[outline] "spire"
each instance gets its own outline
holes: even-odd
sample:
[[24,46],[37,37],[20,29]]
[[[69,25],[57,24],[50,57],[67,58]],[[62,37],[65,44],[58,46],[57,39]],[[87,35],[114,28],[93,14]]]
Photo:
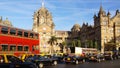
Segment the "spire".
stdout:
[[42,0],[42,7],[44,7],[44,0]]
[[101,4],[100,8],[99,13],[102,13],[103,12],[103,8]]
[[94,13],[94,17],[92,18],[96,18],[96,16],[97,18],[96,13]]
[[108,10],[107,16],[110,16],[111,15],[109,11]]
[[119,12],[119,11],[117,8],[116,12],[116,16]]
[[101,4],[100,9],[98,15],[99,16],[106,16],[106,13],[103,9],[102,5]]

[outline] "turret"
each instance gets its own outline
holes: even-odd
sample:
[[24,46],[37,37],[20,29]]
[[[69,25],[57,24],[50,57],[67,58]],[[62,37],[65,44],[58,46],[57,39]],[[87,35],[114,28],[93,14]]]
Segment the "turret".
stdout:
[[109,11],[108,12],[107,14],[108,18],[108,27],[110,22],[110,17],[111,15]]
[[95,13],[93,17],[95,19],[97,17]]
[[119,12],[120,14],[119,10],[116,10],[116,16]]
[[110,15],[111,15],[109,11],[108,11],[107,15],[110,19]]
[[106,13],[103,9],[101,5],[100,8],[98,15],[99,17],[102,16],[106,16]]

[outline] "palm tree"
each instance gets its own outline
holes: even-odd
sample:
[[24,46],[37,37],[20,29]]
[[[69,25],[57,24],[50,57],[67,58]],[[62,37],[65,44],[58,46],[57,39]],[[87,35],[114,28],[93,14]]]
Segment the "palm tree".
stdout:
[[50,53],[53,53],[54,52],[53,45],[57,43],[57,38],[55,36],[51,36],[51,37],[48,42],[51,46],[50,51]]
[[62,42],[63,50],[62,48],[63,53],[66,53],[66,48],[65,50],[66,46],[66,42],[64,41]]

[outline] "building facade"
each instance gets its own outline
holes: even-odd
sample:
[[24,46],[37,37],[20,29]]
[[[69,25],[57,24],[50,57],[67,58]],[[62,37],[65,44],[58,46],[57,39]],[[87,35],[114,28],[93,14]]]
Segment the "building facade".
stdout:
[[34,13],[34,18],[33,16],[34,23],[33,21],[33,26],[32,30],[39,33],[40,35],[40,51],[46,53],[50,51],[50,44],[49,46],[48,42],[51,37],[52,36],[56,33],[55,32],[54,28],[55,26],[53,22],[51,13],[45,8],[44,3],[42,3],[42,7],[38,10],[35,12]]
[[116,10],[116,13],[112,18],[110,12],[108,11],[107,15],[106,13],[103,9],[101,5],[98,15],[94,15],[94,21],[95,35],[95,39],[98,43],[101,49],[101,52],[104,52],[105,50],[109,50],[111,49],[107,49],[110,45],[111,47],[109,48],[113,48],[111,50],[115,50],[117,47],[117,50],[120,46],[119,47],[120,43],[118,42],[120,42],[119,38],[120,34],[120,14],[119,10]]
[[7,17],[4,21],[2,18],[2,15],[0,18],[0,25],[2,25],[12,27],[13,25],[12,24],[8,19]]
[[[81,27],[79,24],[72,25],[74,26],[71,29],[71,31],[67,31],[55,30],[55,25],[52,19],[52,15],[51,14],[45,7],[43,2],[42,1],[42,6],[39,10],[34,13],[33,21],[34,19],[34,21],[32,30],[39,33],[40,35],[40,48],[41,52],[49,52],[50,44],[48,44],[49,38],[50,40],[51,36],[53,36],[57,37],[57,41],[58,40],[56,45],[55,46],[55,50],[57,45],[58,47],[57,51],[58,50],[60,50],[59,45],[60,45],[64,42],[66,42],[66,45],[70,45],[71,41],[76,40],[80,40],[81,46],[82,47],[88,47],[86,48],[90,47],[99,49],[102,53],[103,52],[106,50],[111,50],[120,49],[120,36],[119,38],[120,32],[120,14],[119,10],[116,10],[116,13],[112,18],[110,12],[108,11],[107,15],[106,13],[102,7],[101,5],[99,11],[97,15],[95,14],[93,18],[94,18],[94,25],[90,25],[87,23],[83,23]],[[96,44],[97,46],[94,45]]]

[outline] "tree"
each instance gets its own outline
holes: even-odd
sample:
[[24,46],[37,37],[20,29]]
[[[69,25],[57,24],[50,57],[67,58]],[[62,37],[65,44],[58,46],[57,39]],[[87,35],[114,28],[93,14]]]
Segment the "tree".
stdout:
[[75,40],[73,40],[72,43],[72,47],[73,47],[77,46],[75,44]]
[[90,43],[90,41],[88,40],[86,40],[85,45],[86,48],[88,48]]
[[63,48],[62,49],[63,53],[66,53],[66,42],[64,40],[62,43]]
[[96,40],[94,43],[94,47],[97,49],[98,49],[98,45]]
[[93,42],[94,41],[90,40],[90,48],[93,48]]
[[80,40],[76,40],[76,46],[81,47],[81,41]]
[[55,36],[51,36],[51,37],[48,42],[51,46],[51,50],[50,48],[51,52],[52,54],[54,52],[53,45],[57,43],[57,38]]

